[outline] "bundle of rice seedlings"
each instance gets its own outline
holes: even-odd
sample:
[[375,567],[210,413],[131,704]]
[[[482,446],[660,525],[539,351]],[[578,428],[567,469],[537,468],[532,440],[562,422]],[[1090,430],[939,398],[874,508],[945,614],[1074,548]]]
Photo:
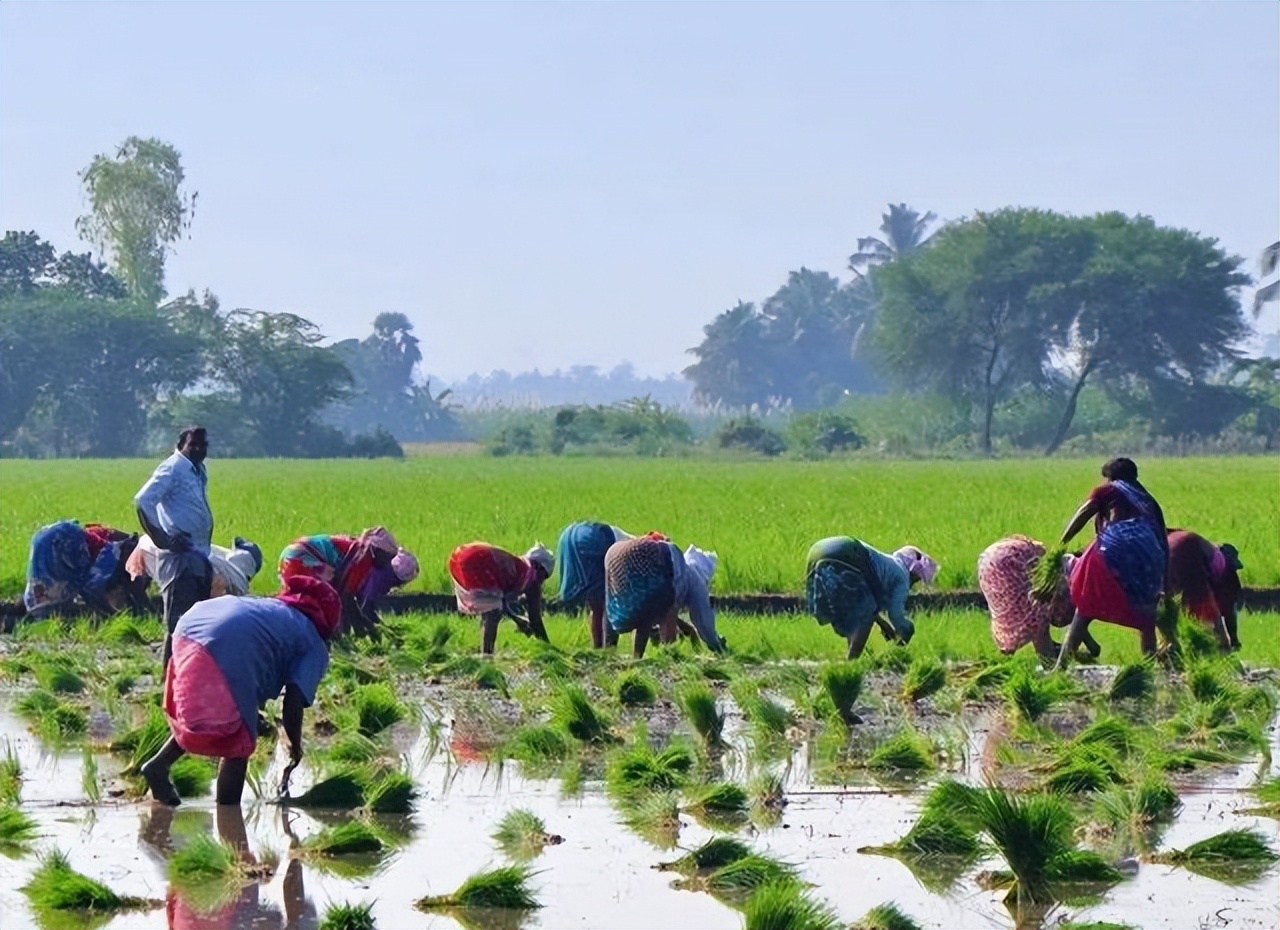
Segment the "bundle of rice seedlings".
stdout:
[[358,715],[360,733],[366,736],[372,736],[402,720],[407,716],[407,709],[396,697],[394,692],[386,683],[376,682],[356,688],[351,697],[351,703]]
[[614,692],[619,702],[624,706],[652,705],[657,697],[658,692],[657,685],[651,677],[636,669],[632,669],[622,672],[614,681]]
[[512,858],[521,859],[531,858],[539,854],[545,846],[560,844],[564,838],[547,832],[545,824],[542,819],[527,809],[516,809],[508,813],[500,822],[492,837],[503,850]]
[[1086,747],[1105,747],[1118,753],[1122,756],[1128,756],[1138,745],[1138,735],[1132,725],[1121,718],[1112,716],[1103,716],[1096,719],[1077,734],[1073,741],[1074,745]]
[[16,847],[28,843],[37,836],[38,825],[36,821],[23,812],[13,803],[6,802],[0,805],[0,846],[7,846]]
[[563,734],[552,726],[541,724],[519,727],[508,739],[504,745],[503,752],[506,757],[530,764],[536,764],[564,759],[569,750],[569,745]]
[[946,670],[939,662],[931,658],[922,656],[913,661],[903,676],[902,685],[902,695],[905,700],[915,702],[931,695],[942,689],[946,682]]
[[580,742],[599,744],[612,741],[610,731],[611,722],[607,716],[596,709],[586,691],[578,685],[567,685],[562,688],[558,697],[552,707],[552,720],[572,737]]
[[747,810],[749,802],[748,794],[741,786],[731,783],[717,783],[705,787],[690,795],[685,810],[711,814],[740,813]]
[[1180,850],[1174,850],[1149,856],[1149,861],[1181,866],[1189,870],[1228,884],[1247,884],[1257,880],[1270,869],[1280,856],[1269,846],[1265,836],[1256,830],[1235,829],[1220,833]]
[[768,810],[779,811],[787,804],[785,792],[786,781],[783,775],[771,772],[765,772],[753,778],[749,786],[749,791],[753,805]]
[[100,642],[118,646],[145,646],[151,641],[148,637],[149,633],[159,630],[144,631],[144,625],[139,619],[127,614],[117,614],[99,627],[97,637]]
[[742,679],[732,690],[733,697],[744,717],[751,725],[756,734],[765,741],[783,736],[795,723],[795,717],[791,710],[768,696],[761,694],[757,686]]
[[795,866],[758,854],[753,853],[728,863],[708,873],[698,884],[714,895],[743,898],[762,886],[773,883],[799,882]]
[[563,651],[552,645],[543,642],[535,641],[533,645],[536,650],[530,660],[531,666],[545,679],[565,680],[579,678],[577,666],[567,657]]
[[207,834],[202,833],[196,835],[173,854],[168,863],[168,876],[174,882],[192,884],[216,880],[227,880],[240,874],[240,862],[237,853],[228,843],[218,840]]
[[455,679],[463,679],[470,678],[475,675],[484,663],[484,660],[472,655],[460,655],[449,659],[440,669],[439,675],[444,678]]
[[678,702],[688,719],[707,747],[712,749],[724,746],[723,738],[724,716],[718,709],[716,696],[706,685],[695,684],[685,688],[678,696]]
[[680,858],[659,864],[656,868],[662,871],[676,871],[686,875],[691,875],[698,872],[709,872],[746,857],[751,854],[750,848],[744,843],[732,837],[717,836],[709,840]]
[[476,688],[482,690],[495,690],[504,696],[508,696],[508,690],[506,677],[498,667],[491,662],[483,662],[473,675],[473,683]]
[[55,658],[38,663],[35,669],[36,679],[44,689],[57,694],[79,694],[85,690],[85,681],[66,659]]
[[36,688],[24,695],[15,702],[14,707],[15,712],[27,719],[38,722],[59,706],[59,699],[47,690]]
[[1151,663],[1146,660],[1121,666],[1112,682],[1108,696],[1112,702],[1128,699],[1143,699],[1151,696],[1155,689]]
[[859,853],[914,857],[952,857],[973,859],[983,848],[973,831],[951,814],[925,810],[905,836],[892,843],[881,846],[860,847]]
[[1056,767],[1045,783],[1045,787],[1056,793],[1071,794],[1102,791],[1111,786],[1113,779],[1112,774],[1094,758],[1074,758]]
[[697,759],[680,743],[671,745],[660,751],[655,751],[644,743],[636,743],[610,755],[606,769],[606,784],[610,792],[621,797],[633,797],[637,792],[652,791],[669,791],[682,787],[687,781]]
[[304,841],[302,849],[307,852],[326,857],[331,857],[362,853],[376,853],[384,850],[385,844],[379,834],[367,824],[358,820],[352,820],[330,827],[326,827],[318,833]]
[[15,804],[20,800],[22,781],[22,768],[21,763],[11,743],[6,740],[4,754],[0,758],[0,803]]
[[210,794],[212,782],[216,777],[217,772],[216,763],[209,758],[188,753],[179,758],[170,769],[170,778],[181,797],[202,797]]
[[353,809],[361,806],[364,802],[365,791],[369,781],[369,774],[361,769],[353,767],[338,772],[317,782],[301,795],[285,799],[284,804],[305,808]]
[[88,715],[84,709],[61,701],[39,720],[38,731],[43,738],[52,741],[74,738],[83,735],[88,727]]
[[1171,821],[1182,803],[1173,789],[1163,778],[1151,775],[1136,787],[1117,790],[1103,795],[1100,802],[1108,820],[1115,826],[1126,826],[1132,829],[1141,830],[1155,823]]
[[466,879],[452,894],[424,897],[415,902],[416,908],[426,911],[456,908],[495,908],[529,910],[541,907],[529,883],[534,873],[526,865],[511,865],[474,874]]
[[1052,705],[1066,695],[1063,680],[1055,675],[1046,675],[1037,663],[1013,662],[1009,677],[1001,688],[1001,692],[1015,714],[1025,720],[1033,722],[1039,719]]
[[82,774],[82,788],[87,799],[92,803],[96,803],[100,800],[101,794],[96,757],[91,747],[86,745],[83,751]]
[[1233,686],[1223,673],[1223,669],[1220,663],[1200,660],[1188,665],[1185,674],[1185,682],[1195,699],[1203,703],[1212,702],[1232,691]]
[[327,906],[317,930],[376,930],[376,923],[372,915],[372,906],[367,904],[351,904],[346,902]]
[[1280,777],[1272,777],[1248,789],[1262,802],[1260,807],[1253,809],[1250,813],[1257,813],[1262,815],[1280,818]]
[[933,747],[928,738],[913,730],[906,729],[898,732],[882,743],[867,758],[866,765],[870,768],[912,772],[930,770],[933,766]]
[[339,732],[325,754],[330,761],[343,764],[360,764],[372,762],[381,757],[385,751],[376,741],[358,732]]
[[824,690],[829,697],[839,718],[848,725],[860,723],[860,718],[852,711],[862,691],[864,675],[862,668],[850,663],[835,663],[822,666],[819,674],[819,679]]
[[1072,838],[1074,818],[1065,800],[1060,795],[1048,794],[1020,797],[998,788],[991,787],[973,794],[971,813],[1004,858],[1014,877],[1005,903],[1042,905],[1053,902],[1052,886],[1056,883],[1078,884],[1117,881],[1121,877],[1094,854],[1076,850]]
[[40,864],[22,890],[28,896],[34,911],[80,911],[102,913],[150,908],[155,903],[141,898],[120,896],[106,886],[72,869],[64,853],[55,849],[42,857]]
[[128,752],[131,761],[124,771],[125,775],[137,775],[143,764],[153,757],[168,740],[171,734],[170,727],[161,708],[152,705],[148,709],[144,722],[111,744],[110,749],[114,751]]
[[983,665],[973,674],[965,688],[962,697],[967,700],[983,700],[1001,687],[1007,680],[1011,672],[1012,665],[1009,661],[1000,660]]
[[1215,657],[1221,655],[1221,648],[1215,636],[1208,625],[1185,614],[1180,614],[1177,625],[1177,633],[1180,653],[1183,660]]
[[387,814],[403,814],[412,812],[417,794],[416,785],[410,776],[400,771],[393,771],[384,775],[366,788],[364,794],[364,806],[372,812]]
[[757,888],[746,901],[743,909],[745,930],[836,930],[841,925],[833,911],[825,904],[816,900],[793,882],[783,881],[768,883]]
[[447,645],[453,636],[454,631],[448,620],[443,619],[436,622],[431,628],[426,637],[423,655],[423,664],[430,665],[440,664],[448,659],[448,652]]
[[945,779],[934,786],[924,800],[921,809],[922,816],[928,816],[953,819],[971,832],[982,829],[975,812],[981,789],[966,785],[951,779]]
[[849,930],[922,930],[921,926],[899,909],[895,903],[889,902],[875,907],[852,925]]
[[1066,546],[1061,545],[1047,552],[1033,563],[1030,574],[1030,596],[1038,602],[1045,603],[1052,601],[1062,584],[1064,577],[1062,569],[1063,560],[1068,551]]

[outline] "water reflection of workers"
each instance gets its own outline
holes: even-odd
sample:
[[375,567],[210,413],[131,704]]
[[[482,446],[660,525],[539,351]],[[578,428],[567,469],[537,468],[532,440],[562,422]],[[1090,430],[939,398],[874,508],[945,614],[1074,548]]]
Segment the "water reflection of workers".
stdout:
[[[229,899],[225,899],[210,906],[193,901],[180,885],[171,884],[166,895],[167,926],[174,930],[230,930],[247,927],[257,930],[314,930],[318,925],[316,909],[306,901],[302,863],[294,858],[287,863],[282,883],[284,914],[274,903],[261,901],[260,888],[273,877],[271,868],[258,862],[250,850],[243,813],[239,805],[217,805],[213,816],[218,836],[235,850],[246,867],[246,883]],[[175,851],[171,833],[175,810],[169,806],[154,805],[140,832],[140,839],[165,861]]]

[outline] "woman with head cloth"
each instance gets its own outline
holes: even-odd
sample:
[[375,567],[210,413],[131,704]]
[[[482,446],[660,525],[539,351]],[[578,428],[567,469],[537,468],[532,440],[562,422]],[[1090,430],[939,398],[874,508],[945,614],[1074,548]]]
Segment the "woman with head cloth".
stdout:
[[173,634],[173,656],[166,670],[163,705],[173,735],[154,757],[140,769],[155,800],[176,806],[181,800],[171,780],[170,768],[186,752],[220,758],[215,799],[220,804],[240,804],[248,763],[256,744],[260,707],[283,692],[283,734],[293,765],[301,760],[303,708],[311,705],[329,661],[328,644],[340,626],[341,606],[337,592],[326,582],[304,576],[291,576],[280,594],[265,598],[225,596],[197,603],[180,618]]
[[912,638],[915,627],[904,611],[910,587],[918,581],[931,584],[939,569],[938,563],[917,547],[905,546],[890,554],[882,552],[853,537],[837,536],[819,540],[809,549],[806,573],[806,607],[821,625],[829,624],[835,632],[848,641],[848,658],[857,658],[863,652],[873,625],[879,625],[886,638],[905,645]]
[[673,643],[682,627],[679,612],[687,611],[696,636],[714,651],[723,651],[725,643],[716,630],[715,613],[710,604],[709,586],[718,562],[717,554],[691,545],[683,552],[663,534],[650,534],[617,542],[608,549],[604,561],[606,614],[609,626],[614,635],[635,631],[634,656],[642,658],[648,641],[655,633],[663,643]]
[[557,548],[557,562],[560,567],[559,600],[564,607],[571,608],[584,603],[589,610],[593,647],[598,649],[616,643],[616,634],[605,620],[605,555],[614,543],[633,538],[632,534],[609,524],[597,522],[574,522],[561,531]]
[[[510,618],[521,632],[549,642],[542,616],[542,584],[554,573],[555,557],[545,546],[538,542],[521,557],[481,540],[458,546],[450,556],[448,567],[453,580],[458,609],[463,613],[480,616],[482,625],[481,649],[485,655],[493,654],[498,626],[504,616]],[[519,600],[524,597],[526,614],[519,613]]]
[[112,612],[114,594],[124,594],[130,607],[141,612],[145,605],[141,589],[131,585],[125,565],[138,543],[138,537],[103,524],[91,523],[83,526],[74,520],[64,520],[41,528],[33,535],[30,546],[23,603],[30,618],[37,619],[74,606],[77,599],[96,614],[105,615]]
[[[1157,602],[1164,583],[1168,562],[1167,534],[1162,510],[1152,495],[1139,483],[1137,465],[1128,458],[1116,458],[1105,463],[1101,474],[1107,480],[1093,489],[1068,523],[1061,538],[1064,544],[1072,539],[1091,518],[1095,522],[1095,537],[1071,571],[1070,591],[1074,614],[1056,665],[1060,667],[1074,651],[1095,619],[1133,628],[1139,632],[1143,654],[1154,654],[1156,647]],[[1170,642],[1176,641],[1174,631],[1164,631]]]
[[321,534],[297,538],[281,552],[278,571],[282,583],[295,576],[313,577],[332,584],[342,599],[343,629],[376,636],[380,618],[376,611],[377,603],[392,589],[412,581],[418,575],[419,565],[414,555],[400,545],[384,526],[376,526],[365,530],[358,536]]

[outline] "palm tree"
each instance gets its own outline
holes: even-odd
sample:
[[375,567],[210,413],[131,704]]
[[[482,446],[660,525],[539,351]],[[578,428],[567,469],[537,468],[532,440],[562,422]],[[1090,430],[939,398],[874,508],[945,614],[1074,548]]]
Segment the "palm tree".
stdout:
[[879,229],[883,237],[864,237],[857,240],[857,252],[850,256],[848,267],[861,278],[864,269],[908,255],[923,246],[928,240],[927,227],[938,218],[932,211],[922,214],[903,203],[889,205],[888,212],[882,215],[882,222]]
[[[1259,288],[1255,293],[1253,305],[1253,314],[1256,319],[1260,314],[1263,306],[1269,302],[1280,299],[1280,278]],[[1280,265],[1280,240],[1268,246],[1263,252],[1260,261],[1260,275],[1264,278],[1275,272]]]

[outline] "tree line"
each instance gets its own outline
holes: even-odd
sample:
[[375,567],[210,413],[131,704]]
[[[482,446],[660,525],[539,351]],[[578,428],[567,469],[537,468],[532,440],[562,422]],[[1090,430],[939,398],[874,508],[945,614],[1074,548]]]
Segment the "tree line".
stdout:
[[81,174],[89,208],[76,227],[106,260],[58,250],[34,231],[9,231],[0,242],[0,445],[8,454],[124,456],[166,443],[176,428],[190,422],[204,423],[217,437],[220,455],[319,456],[401,454],[398,441],[453,437],[459,429],[446,395],[414,382],[413,369],[422,357],[411,323],[403,313],[379,313],[368,338],[327,345],[318,326],[298,315],[240,308],[225,311],[211,292],[169,298],[164,283],[164,259],[192,223],[198,194],[187,192],[179,152],[159,140],[130,138],[112,156],[98,155]]
[[1239,293],[1251,280],[1241,269],[1244,259],[1227,254],[1214,239],[1114,212],[1078,218],[1038,209],[1007,208],[951,222],[928,234],[933,217],[897,203],[884,216],[880,236],[861,239],[848,264],[855,277],[844,285],[830,275],[801,268],[761,306],[740,302],[705,326],[703,343],[690,351],[698,360],[685,370],[701,400],[733,408],[789,405],[801,410],[826,407],[848,395],[875,391],[938,392],[970,406],[980,449],[990,454],[996,411],[1015,398],[1036,395],[1059,406],[1055,424],[1039,439],[1046,454],[1058,450],[1069,435],[1085,385],[1098,385],[1114,402],[1147,421],[1153,434],[1210,436],[1234,425],[1266,434],[1269,448],[1280,412],[1280,385],[1273,360],[1244,358],[1238,347],[1251,332]]

